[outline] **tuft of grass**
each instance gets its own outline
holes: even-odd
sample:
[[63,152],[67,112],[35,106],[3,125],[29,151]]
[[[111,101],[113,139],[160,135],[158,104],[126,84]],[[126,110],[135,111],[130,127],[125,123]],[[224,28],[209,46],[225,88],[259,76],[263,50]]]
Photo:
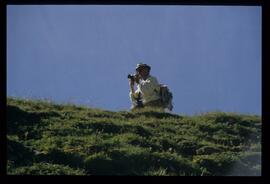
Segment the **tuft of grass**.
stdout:
[[63,165],[55,164],[45,163],[41,162],[43,163],[33,163],[33,165],[27,166],[18,167],[14,168],[13,169],[12,164],[9,163],[8,172],[11,175],[84,175],[86,174],[84,170],[80,169],[74,169],[70,167]]
[[147,108],[130,112],[126,111],[114,112],[70,104],[57,104],[50,101],[38,100],[28,100],[16,98],[7,98],[7,174],[14,175],[132,175],[161,176],[214,176],[218,175],[257,176],[261,174],[261,116],[221,112],[211,112],[189,116],[166,113],[155,109]]

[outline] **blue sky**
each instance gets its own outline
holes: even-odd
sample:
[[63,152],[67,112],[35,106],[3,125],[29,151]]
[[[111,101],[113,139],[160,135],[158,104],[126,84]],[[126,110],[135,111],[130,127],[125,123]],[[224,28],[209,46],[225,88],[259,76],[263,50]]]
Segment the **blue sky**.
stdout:
[[257,6],[195,6],[105,5],[7,5],[7,96],[40,99],[48,99],[58,103],[72,103],[116,111],[129,109],[131,104],[128,95],[129,89],[127,77],[127,73],[133,73],[137,63],[142,62],[149,64],[152,68],[151,72],[160,82],[168,85],[173,93],[174,113],[191,115],[198,113],[212,111],[219,111],[255,114],[261,114],[261,7]]

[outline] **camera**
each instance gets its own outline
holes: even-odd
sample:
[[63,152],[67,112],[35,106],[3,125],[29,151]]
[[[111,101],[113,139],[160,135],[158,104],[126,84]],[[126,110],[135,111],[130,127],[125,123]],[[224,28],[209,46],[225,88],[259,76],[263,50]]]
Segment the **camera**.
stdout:
[[128,79],[129,79],[133,81],[135,80],[135,75],[129,74],[128,75]]

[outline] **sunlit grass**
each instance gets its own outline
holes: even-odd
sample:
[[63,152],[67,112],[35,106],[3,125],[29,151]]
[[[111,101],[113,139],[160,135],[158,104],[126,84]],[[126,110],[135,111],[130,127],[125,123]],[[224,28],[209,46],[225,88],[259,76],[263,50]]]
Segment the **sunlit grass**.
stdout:
[[221,175],[260,175],[261,125],[261,117],[253,115],[219,112],[211,112],[190,116],[173,114],[150,108],[131,111],[123,111],[115,112],[89,108],[82,106],[76,106],[72,104],[57,104],[50,101],[34,100],[28,100],[16,98],[7,98],[8,162],[7,169],[8,174],[51,175],[142,175],[171,176],[178,175],[182,176]]

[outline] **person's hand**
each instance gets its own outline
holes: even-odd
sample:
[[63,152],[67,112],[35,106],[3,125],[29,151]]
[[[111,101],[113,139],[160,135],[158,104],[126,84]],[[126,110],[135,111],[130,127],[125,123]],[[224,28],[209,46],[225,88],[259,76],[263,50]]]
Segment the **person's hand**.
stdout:
[[140,76],[139,74],[135,74],[135,81],[138,85],[139,84]]

